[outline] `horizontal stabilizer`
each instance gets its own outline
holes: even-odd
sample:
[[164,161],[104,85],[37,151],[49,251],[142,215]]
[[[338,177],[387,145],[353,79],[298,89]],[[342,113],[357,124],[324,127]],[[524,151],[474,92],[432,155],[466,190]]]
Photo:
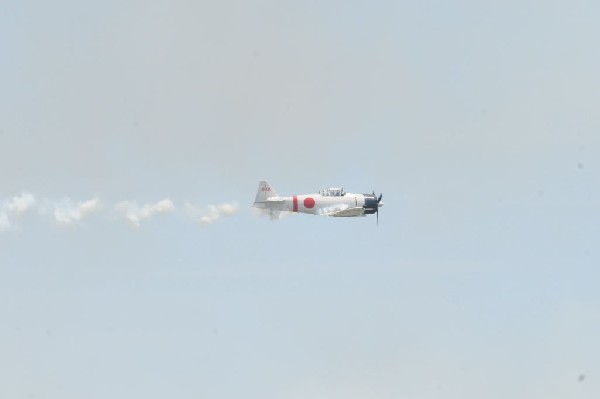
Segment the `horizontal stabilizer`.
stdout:
[[275,198],[268,198],[263,201],[260,201],[254,202],[253,207],[271,209],[285,203],[285,199],[277,197]]

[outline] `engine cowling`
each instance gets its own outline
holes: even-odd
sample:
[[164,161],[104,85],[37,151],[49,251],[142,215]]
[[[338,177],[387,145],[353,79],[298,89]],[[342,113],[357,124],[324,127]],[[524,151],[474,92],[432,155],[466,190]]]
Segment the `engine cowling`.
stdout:
[[376,196],[372,194],[363,194],[364,196],[364,203],[363,207],[364,211],[364,214],[373,214],[377,212],[378,208],[378,200]]

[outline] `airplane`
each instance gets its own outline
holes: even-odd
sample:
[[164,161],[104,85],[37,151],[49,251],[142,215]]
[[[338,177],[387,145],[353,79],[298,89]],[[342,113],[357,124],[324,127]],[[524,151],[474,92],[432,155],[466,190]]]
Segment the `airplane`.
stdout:
[[378,198],[373,190],[373,194],[358,194],[346,193],[343,188],[332,188],[324,189],[314,194],[305,194],[283,197],[279,196],[270,184],[266,181],[260,181],[258,189],[253,207],[268,211],[272,219],[278,219],[281,212],[309,213],[308,214],[339,217],[351,217],[364,216],[375,213],[377,217],[377,224],[379,208],[383,206],[382,197],[381,193]]

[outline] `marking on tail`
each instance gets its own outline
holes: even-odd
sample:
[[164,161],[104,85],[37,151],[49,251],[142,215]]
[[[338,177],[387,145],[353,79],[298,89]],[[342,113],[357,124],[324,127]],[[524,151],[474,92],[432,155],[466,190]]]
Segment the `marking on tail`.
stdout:
[[266,181],[261,181],[260,180],[259,185],[255,199],[255,203],[261,203],[265,201],[269,198],[275,197],[279,197],[271,185]]

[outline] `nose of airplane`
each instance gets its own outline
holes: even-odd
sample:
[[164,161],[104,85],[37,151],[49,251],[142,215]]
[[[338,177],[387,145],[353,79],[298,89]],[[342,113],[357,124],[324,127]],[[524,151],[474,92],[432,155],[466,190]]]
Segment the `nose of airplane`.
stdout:
[[384,204],[383,200],[382,202],[381,200],[378,204],[378,207],[382,207]]

